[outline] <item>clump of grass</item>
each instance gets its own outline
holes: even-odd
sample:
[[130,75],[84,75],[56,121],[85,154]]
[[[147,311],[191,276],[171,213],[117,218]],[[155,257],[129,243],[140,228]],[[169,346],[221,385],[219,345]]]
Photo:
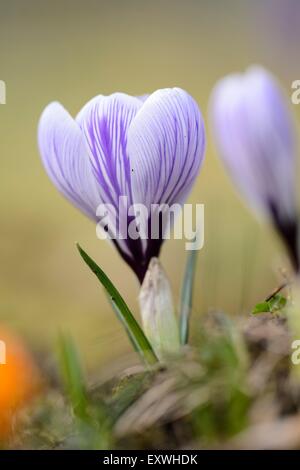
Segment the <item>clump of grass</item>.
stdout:
[[[252,431],[264,423],[274,423],[274,428],[285,419],[297,416],[300,405],[300,386],[293,382],[289,358],[291,337],[284,317],[270,313],[251,316],[243,320],[231,319],[226,314],[216,313],[203,318],[193,347],[184,346],[180,354],[150,368],[146,366],[133,367],[103,383],[99,375],[99,385],[91,387],[87,385],[76,348],[69,337],[60,337],[60,365],[62,381],[59,387],[51,390],[39,406],[27,413],[26,424],[18,438],[18,445],[22,447],[47,448],[85,448],[98,449],[127,448],[144,449],[171,448],[245,447],[252,442],[253,447],[263,445],[262,433]],[[260,442],[256,442],[255,436],[259,436]]]
[[[180,328],[181,348],[177,353],[158,360],[147,338],[115,286],[97,264],[79,247],[81,256],[105,289],[115,313],[124,326],[141,365],[132,367],[106,380],[100,374],[95,386],[88,385],[76,346],[69,336],[62,335],[59,340],[59,356],[58,367],[60,379],[57,385],[49,388],[48,396],[33,410],[27,412],[22,432],[12,446],[38,448],[93,449],[156,449],[228,447],[278,447],[278,436],[284,431],[286,447],[295,446],[295,434],[293,430],[300,421],[300,387],[291,371],[290,350],[292,339],[285,316],[288,301],[282,294],[283,286],[253,308],[252,316],[242,318],[231,318],[223,313],[215,312],[201,318],[192,346],[188,345],[189,319],[192,308],[193,283],[195,268],[195,255],[191,254],[188,258],[183,285],[180,309]],[[267,435],[262,426],[267,426]]]

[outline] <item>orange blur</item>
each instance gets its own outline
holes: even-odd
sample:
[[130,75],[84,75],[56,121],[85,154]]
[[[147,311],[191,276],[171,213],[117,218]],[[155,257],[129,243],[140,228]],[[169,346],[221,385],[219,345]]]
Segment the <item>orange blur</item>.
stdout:
[[41,382],[38,370],[31,356],[20,339],[19,339],[0,324],[0,341],[4,342],[6,346],[6,364],[0,364],[0,441],[5,441],[11,436],[14,429],[15,415],[20,408],[29,402],[37,393],[40,388]]

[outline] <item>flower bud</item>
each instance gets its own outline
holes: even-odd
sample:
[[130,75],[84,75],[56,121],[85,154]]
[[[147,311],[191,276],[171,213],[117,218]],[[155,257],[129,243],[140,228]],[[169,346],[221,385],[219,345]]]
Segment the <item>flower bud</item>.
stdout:
[[174,307],[170,285],[167,277],[158,259],[152,257],[140,291],[139,300],[142,319],[144,331],[150,342],[155,352],[159,358],[168,355],[176,353],[180,347],[178,323],[175,316]]

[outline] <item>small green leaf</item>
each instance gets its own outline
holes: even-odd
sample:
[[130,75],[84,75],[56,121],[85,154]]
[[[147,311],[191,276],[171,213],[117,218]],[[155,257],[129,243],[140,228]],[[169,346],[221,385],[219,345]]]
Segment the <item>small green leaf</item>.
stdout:
[[144,361],[148,364],[153,364],[157,362],[157,358],[148,340],[137,322],[126,303],[116,288],[107,276],[102,270],[77,243],[77,247],[82,258],[104,287],[108,294],[114,307],[115,312],[125,328],[135,348],[139,353]]
[[281,310],[286,306],[287,300],[285,297],[279,294],[275,294],[268,302],[270,307],[270,312],[275,312]]
[[286,306],[287,300],[285,297],[279,294],[276,294],[273,296],[268,300],[258,304],[253,308],[252,314],[256,314],[269,312],[270,313],[274,313],[281,310]]
[[194,280],[196,264],[197,256],[197,250],[193,250],[188,254],[186,265],[184,277],[181,292],[180,317],[179,323],[180,333],[180,341],[182,345],[186,344],[188,342],[189,330],[189,321],[192,307],[193,291]]
[[61,371],[66,390],[70,400],[74,413],[78,418],[85,419],[87,415],[86,410],[87,405],[86,388],[82,370],[77,349],[71,337],[67,335],[60,335],[59,340],[59,351]]
[[256,305],[252,311],[252,314],[256,314],[268,312],[270,311],[269,309],[269,305],[267,301],[264,302],[260,303],[259,303]]

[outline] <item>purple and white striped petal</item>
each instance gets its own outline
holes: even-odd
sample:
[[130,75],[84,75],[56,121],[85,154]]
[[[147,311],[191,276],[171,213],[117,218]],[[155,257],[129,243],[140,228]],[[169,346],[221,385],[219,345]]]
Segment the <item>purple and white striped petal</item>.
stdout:
[[130,168],[130,164],[126,149],[127,143],[127,135],[130,124],[143,103],[137,98],[121,93],[116,93],[107,97],[99,96],[86,105],[78,116],[77,121],[81,127],[90,151],[91,161],[98,183],[103,195],[103,200],[116,206],[117,208],[119,196],[127,196],[131,205],[132,201]]
[[128,131],[128,142],[127,147],[130,160],[133,198],[136,203],[143,202],[148,208],[152,204],[166,204],[171,205],[175,203],[183,204],[192,187],[194,181],[199,171],[203,159],[205,142],[203,120],[199,108],[190,95],[178,88],[158,90],[149,96],[137,114]]
[[97,221],[96,214],[96,208],[101,201],[97,182],[93,174],[89,159],[88,151],[80,127],[63,107],[58,102],[53,102],[46,107],[40,119],[38,131],[38,139],[39,147],[43,163],[47,173],[53,183],[66,198],[78,208],[91,218]]
[[126,196],[128,207],[133,203],[131,185],[130,164],[127,152],[127,135],[130,124],[143,103],[137,98],[121,93],[115,93],[109,96],[99,96],[93,99],[81,110],[76,119],[81,129],[89,151],[91,166],[97,181],[102,201],[115,207],[116,211],[119,238],[115,240],[117,247],[121,249],[121,253],[128,263],[135,266],[143,255],[140,239],[132,240],[127,236],[127,228],[130,218],[125,223],[121,223],[120,218],[127,210],[120,196]]
[[[90,160],[89,149],[86,143],[86,140],[79,125],[59,103],[55,102],[48,105],[42,114],[39,124],[38,133],[38,140],[40,152],[44,166],[48,175],[54,184],[66,198],[89,217],[95,221],[100,222],[96,214],[97,208],[100,204],[108,204],[102,189],[99,185],[94,173]],[[110,218],[110,223],[108,229],[109,233],[116,233],[117,230],[115,212],[108,211]],[[118,240],[117,247],[122,254],[129,256],[130,252],[124,240]]]

